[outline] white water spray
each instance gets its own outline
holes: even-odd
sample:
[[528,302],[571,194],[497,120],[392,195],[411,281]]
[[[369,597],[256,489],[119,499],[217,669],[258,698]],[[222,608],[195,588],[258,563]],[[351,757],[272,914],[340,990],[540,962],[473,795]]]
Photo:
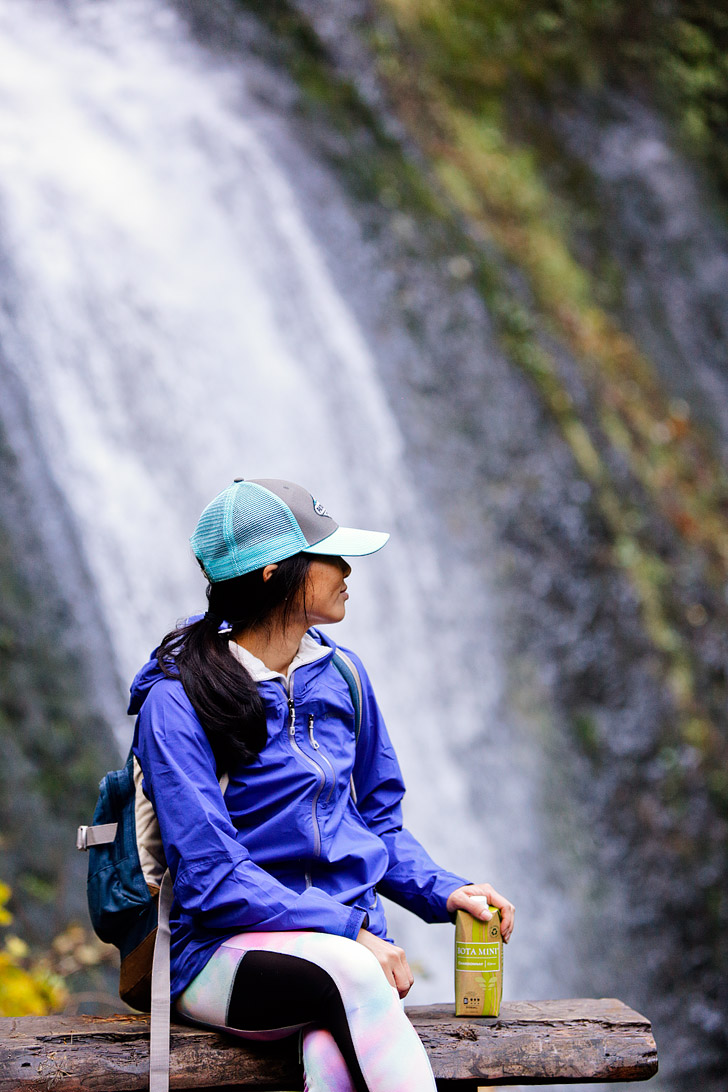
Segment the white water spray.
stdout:
[[[496,661],[482,634],[479,678],[464,677],[458,654],[457,606],[446,601],[452,585],[429,544],[432,529],[409,475],[403,446],[369,349],[335,284],[296,200],[295,184],[276,163],[265,134],[282,123],[247,92],[243,72],[201,50],[164,0],[117,0],[113,5],[81,0],[60,7],[45,0],[9,0],[0,12],[0,95],[9,106],[0,116],[2,251],[14,278],[14,306],[0,315],[0,338],[7,363],[28,393],[36,443],[45,465],[66,498],[106,617],[121,676],[129,678],[167,628],[203,604],[204,585],[186,542],[202,506],[235,476],[292,478],[309,487],[340,522],[391,530],[393,540],[379,556],[355,562],[348,618],[335,635],[361,652],[374,681],[410,786],[407,821],[438,861],[475,878],[490,878],[506,861],[510,821],[496,810],[505,789],[491,787],[487,815],[470,815],[453,749],[477,735],[495,704]],[[451,928],[420,928],[395,909],[391,919],[415,966],[426,972],[410,998],[420,1003],[451,996]],[[514,958],[513,992],[538,992],[539,980]],[[496,833],[487,854],[479,851],[477,833],[486,823]],[[524,784],[517,789],[523,824],[532,822]],[[119,709],[118,742],[127,747],[130,729]],[[321,200],[341,200],[333,190]]]

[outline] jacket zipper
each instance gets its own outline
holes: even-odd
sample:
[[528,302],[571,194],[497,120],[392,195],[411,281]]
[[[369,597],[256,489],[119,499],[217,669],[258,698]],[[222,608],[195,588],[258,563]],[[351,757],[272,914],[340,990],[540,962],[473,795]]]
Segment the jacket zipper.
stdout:
[[332,781],[330,789],[325,801],[328,804],[334,789],[336,777],[334,769],[332,764],[321,748],[314,735],[314,715],[310,714],[308,720],[308,732],[311,745],[317,753],[319,757],[328,767],[331,773],[331,777]]
[[[320,856],[321,850],[321,837],[317,814],[317,806],[320,795],[325,783],[325,774],[322,768],[302,750],[296,739],[296,720],[295,707],[291,689],[289,689],[288,706],[290,719],[288,729],[289,739],[292,747],[316,772],[319,782],[312,801],[311,812],[314,836],[314,856]],[[307,886],[310,886],[309,878],[307,874]]]

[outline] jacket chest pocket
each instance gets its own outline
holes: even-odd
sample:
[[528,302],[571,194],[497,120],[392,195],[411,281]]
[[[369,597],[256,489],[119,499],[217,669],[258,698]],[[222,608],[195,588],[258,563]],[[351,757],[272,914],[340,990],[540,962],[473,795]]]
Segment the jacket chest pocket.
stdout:
[[354,765],[356,746],[353,723],[349,724],[338,710],[322,709],[314,706],[306,716],[306,726],[309,743],[331,762],[344,783],[348,780]]

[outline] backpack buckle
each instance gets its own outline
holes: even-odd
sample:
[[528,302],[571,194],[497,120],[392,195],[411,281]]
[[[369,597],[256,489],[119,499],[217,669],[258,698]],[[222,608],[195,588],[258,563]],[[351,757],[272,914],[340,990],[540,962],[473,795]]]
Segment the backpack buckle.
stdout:
[[77,828],[77,834],[76,845],[77,849],[85,851],[91,847],[107,845],[115,841],[118,828],[118,823],[114,823],[93,825],[93,826],[82,825]]

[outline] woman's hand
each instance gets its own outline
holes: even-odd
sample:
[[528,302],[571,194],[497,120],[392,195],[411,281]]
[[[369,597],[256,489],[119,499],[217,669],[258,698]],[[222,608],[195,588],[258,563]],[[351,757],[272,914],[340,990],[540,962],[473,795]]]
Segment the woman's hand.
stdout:
[[450,894],[447,901],[447,909],[450,914],[459,909],[465,910],[480,920],[488,921],[492,916],[485,902],[474,901],[474,897],[481,899],[485,898],[489,904],[499,909],[501,918],[501,929],[503,940],[507,943],[513,930],[515,909],[513,905],[501,895],[489,884],[473,884],[460,887]]
[[409,991],[414,980],[406,958],[404,950],[376,936],[367,930],[361,929],[356,939],[361,944],[367,948],[374,954],[381,966],[387,979],[398,991],[400,998],[405,997]]

